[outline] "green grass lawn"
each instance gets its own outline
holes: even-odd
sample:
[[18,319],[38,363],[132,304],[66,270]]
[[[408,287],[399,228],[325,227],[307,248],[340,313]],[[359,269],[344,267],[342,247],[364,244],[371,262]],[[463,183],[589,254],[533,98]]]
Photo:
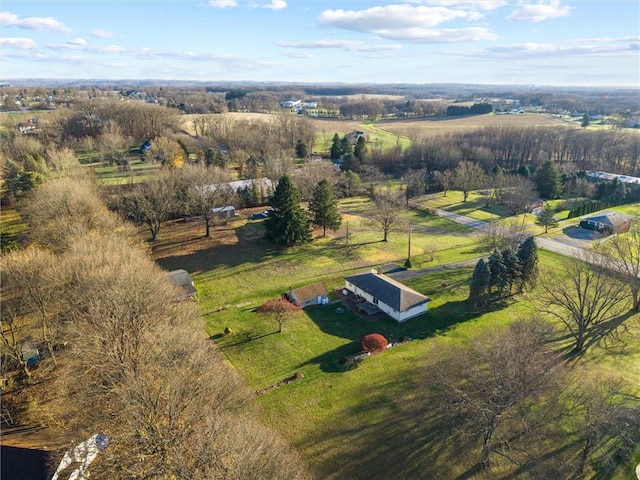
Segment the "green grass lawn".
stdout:
[[103,185],[119,185],[131,183],[137,183],[145,180],[148,175],[159,171],[161,167],[160,163],[150,162],[142,162],[137,158],[131,161],[130,166],[130,170],[122,170],[118,165],[108,166],[104,166],[100,163],[87,164],[87,168],[91,168],[96,174],[99,183]]
[[[283,325],[283,333],[276,333],[277,325],[256,315],[255,307],[289,289],[321,280],[328,289],[341,288],[343,276],[386,263],[402,263],[406,255],[406,232],[393,232],[388,243],[379,242],[381,235],[350,217],[350,250],[345,247],[345,227],[308,245],[287,249],[277,248],[263,240],[262,223],[241,219],[216,229],[208,245],[201,236],[201,226],[195,225],[185,238],[174,237],[168,227],[154,248],[164,269],[185,268],[194,275],[209,335],[256,392],[300,371],[304,377],[256,397],[265,422],[282,433],[311,465],[319,479],[413,478],[454,478],[471,468],[477,459],[458,456],[456,447],[447,443],[424,402],[424,389],[429,387],[425,373],[434,343],[443,340],[463,345],[486,329],[536,314],[536,295],[524,295],[491,312],[479,314],[468,311],[465,302],[473,266],[431,273],[409,280],[406,284],[432,298],[428,313],[401,324],[388,320],[365,321],[336,303],[299,312]],[[624,372],[630,383],[640,386],[640,371],[631,367],[640,363],[640,320],[637,316],[627,319],[617,332],[618,340],[593,345],[571,368],[593,372]],[[436,259],[421,266],[427,267],[478,256],[476,238],[442,228],[447,234],[413,234],[412,243],[417,249],[429,242],[437,244]],[[374,331],[390,339],[406,336],[414,340],[363,361],[356,368],[348,369],[339,360],[360,350],[359,338]],[[552,268],[561,268],[560,257],[541,250],[541,263]],[[443,226],[423,212],[413,212],[408,215],[430,226]],[[349,210],[364,206],[365,200],[353,199],[346,201]],[[569,346],[569,339],[559,336],[555,347],[561,351]],[[183,250],[178,254],[171,250],[179,245]],[[234,334],[222,335],[227,326]],[[615,479],[624,479],[624,473],[619,471]]]
[[487,208],[486,203],[486,196],[480,194],[476,192],[470,192],[467,202],[463,202],[463,196],[462,192],[449,190],[446,196],[439,194],[433,195],[428,199],[420,202],[422,207],[443,209],[479,220],[488,221],[493,221],[509,217],[513,214],[503,206],[492,202]]

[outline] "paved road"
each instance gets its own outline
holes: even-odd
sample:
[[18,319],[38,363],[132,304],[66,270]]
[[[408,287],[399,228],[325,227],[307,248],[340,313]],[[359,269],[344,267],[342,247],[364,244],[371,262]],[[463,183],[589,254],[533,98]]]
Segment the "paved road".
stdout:
[[[617,265],[609,258],[595,253],[589,249],[591,242],[589,239],[585,240],[582,248],[575,245],[575,239],[567,239],[563,242],[562,237],[554,238],[546,238],[536,237],[536,243],[540,249],[546,250],[568,257],[579,259],[587,262],[601,265],[607,263],[612,270],[618,268],[621,272],[630,271],[631,269],[626,269],[621,265]],[[468,226],[475,229],[479,232],[485,231],[491,226],[489,222],[474,219],[441,209],[434,209],[435,214],[460,224]]]

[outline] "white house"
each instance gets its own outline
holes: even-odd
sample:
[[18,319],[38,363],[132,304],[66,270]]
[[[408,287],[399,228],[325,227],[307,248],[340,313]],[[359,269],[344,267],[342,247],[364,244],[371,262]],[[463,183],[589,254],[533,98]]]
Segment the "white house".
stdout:
[[302,104],[302,100],[298,99],[294,100],[290,100],[281,102],[281,106],[284,108],[291,108],[299,106]]
[[345,289],[362,298],[368,303],[375,306],[398,322],[403,322],[426,312],[431,299],[385,275],[372,270],[371,272],[353,275],[344,278],[345,282]]

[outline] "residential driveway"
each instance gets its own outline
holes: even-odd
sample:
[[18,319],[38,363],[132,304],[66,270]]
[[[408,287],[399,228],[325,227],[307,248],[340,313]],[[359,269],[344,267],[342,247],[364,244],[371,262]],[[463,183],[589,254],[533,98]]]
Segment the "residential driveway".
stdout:
[[[579,232],[571,231],[575,238],[566,236],[555,238],[546,238],[536,237],[536,242],[540,248],[569,257],[578,258],[583,258],[585,249],[589,248],[589,244],[593,239],[587,240],[587,238],[579,238]],[[489,227],[490,223],[483,221],[474,219],[445,210],[437,209],[435,211],[437,215],[455,222],[475,229],[481,232]],[[576,227],[570,227],[579,230],[583,230]]]
[[440,209],[435,209],[436,214],[441,217],[452,221],[459,224],[472,228],[476,230],[483,230],[488,228],[490,224],[484,221],[475,219],[444,210]]
[[591,242],[604,238],[606,236],[598,232],[576,226],[569,226],[562,229],[562,236],[552,238],[555,240],[561,241],[562,243],[580,248],[588,248]]

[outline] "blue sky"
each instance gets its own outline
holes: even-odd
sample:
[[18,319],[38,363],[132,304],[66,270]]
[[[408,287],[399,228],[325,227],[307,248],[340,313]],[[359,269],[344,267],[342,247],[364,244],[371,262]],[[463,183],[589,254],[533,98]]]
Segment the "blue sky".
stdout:
[[0,79],[31,78],[88,79],[148,79],[224,81],[523,84],[573,86],[640,86],[640,2],[636,0],[406,0],[401,2],[362,0],[307,0],[95,1],[4,0],[0,5]]

